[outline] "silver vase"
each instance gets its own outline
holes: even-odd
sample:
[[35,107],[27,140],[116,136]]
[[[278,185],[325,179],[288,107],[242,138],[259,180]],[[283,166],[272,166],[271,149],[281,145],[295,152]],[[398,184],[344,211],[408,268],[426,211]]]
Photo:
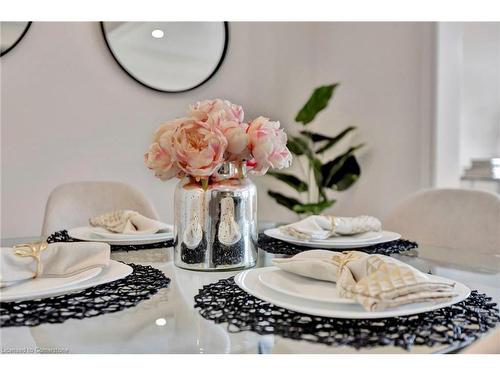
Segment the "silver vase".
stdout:
[[256,187],[247,177],[243,166],[232,163],[225,163],[220,169],[207,188],[203,189],[200,183],[187,177],[179,182],[175,191],[174,218],[175,243],[174,248],[175,255],[174,260],[177,266],[185,269],[205,271],[231,270],[251,267],[255,265],[257,257],[257,194]]

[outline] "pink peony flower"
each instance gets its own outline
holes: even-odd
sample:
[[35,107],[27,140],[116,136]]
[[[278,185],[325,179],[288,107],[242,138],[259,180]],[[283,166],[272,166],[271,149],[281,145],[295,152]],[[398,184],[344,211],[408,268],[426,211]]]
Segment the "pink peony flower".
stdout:
[[286,146],[287,142],[287,137],[285,132],[280,127],[280,123],[271,121],[267,118],[260,116],[249,124],[248,130],[249,146],[253,159],[247,165],[252,168],[252,172],[258,175],[262,175],[266,173],[269,168],[281,169],[290,166],[292,159],[292,155]]
[[218,125],[218,121],[234,121],[242,124],[244,117],[244,112],[241,106],[232,103],[226,100],[217,99],[207,100],[196,103],[189,108],[188,115],[196,118],[201,121],[208,122],[212,125]]
[[241,160],[249,157],[248,142],[248,136],[247,134],[248,124],[243,123],[239,123],[235,121],[226,121],[220,123],[219,127],[226,138],[228,142],[227,152],[228,152],[230,160]]
[[153,138],[153,143],[155,142],[159,142],[163,136],[165,140],[166,139],[170,138],[173,133],[177,128],[179,126],[183,123],[184,118],[179,118],[181,119],[176,119],[168,121],[160,126],[155,132]]
[[156,143],[151,144],[148,151],[144,156],[144,161],[147,167],[155,172],[155,176],[159,178],[164,181],[169,179],[178,175],[181,170],[177,166],[171,156],[170,152],[166,151],[161,147],[159,143],[155,142]]
[[205,122],[200,121],[193,118],[184,118],[182,122],[176,129],[171,138],[171,145],[173,153],[173,157],[177,162],[178,166],[186,173],[196,178],[210,176],[219,168],[224,161],[224,156],[228,143],[221,131],[217,128]]
[[246,160],[248,166],[255,174],[263,175],[271,168],[281,169],[290,165],[292,157],[286,146],[287,136],[281,128],[279,122],[274,122],[264,117],[259,117],[249,124],[243,123],[244,113],[242,107],[225,100],[215,99],[198,102],[190,107],[188,113],[189,117],[176,119],[169,121],[158,128],[154,135],[152,144],[144,157],[146,165],[155,172],[156,176],[163,180],[176,176],[190,175],[197,180],[213,176],[225,161],[240,162]]
[[232,161],[237,160],[241,160],[249,156],[248,147],[248,138],[246,132],[248,125],[242,122],[244,117],[244,113],[241,106],[233,104],[227,100],[215,99],[202,101],[190,106],[189,115],[201,121],[206,122],[212,126],[220,129],[228,141],[227,154],[227,159]]

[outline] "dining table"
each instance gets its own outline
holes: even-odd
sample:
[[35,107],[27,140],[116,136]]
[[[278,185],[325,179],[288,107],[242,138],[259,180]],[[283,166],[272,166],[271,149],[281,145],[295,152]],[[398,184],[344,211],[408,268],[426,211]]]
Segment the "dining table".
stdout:
[[[194,298],[204,286],[236,275],[241,271],[207,272],[192,271],[175,267],[173,260],[173,247],[125,251],[113,251],[110,258],[123,262],[151,266],[160,270],[171,280],[169,286],[133,307],[120,311],[82,319],[68,319],[61,323],[46,323],[34,326],[6,327],[0,329],[1,353],[240,353],[261,354],[284,353],[323,353],[327,354],[368,353],[406,354],[411,353],[450,353],[459,352],[472,342],[432,345],[414,345],[406,349],[399,346],[387,345],[364,348],[358,348],[347,345],[329,345],[282,337],[277,334],[261,334],[245,330],[233,330],[230,325],[203,318],[195,304]],[[392,255],[424,272],[457,280],[471,288],[492,297],[493,302],[500,303],[500,254],[485,253],[478,249],[455,249],[420,244],[415,251]],[[272,258],[284,256],[270,253],[259,248],[257,267],[272,266]],[[12,246],[16,244],[40,240],[37,236],[20,238],[5,238],[1,240],[2,246]]]

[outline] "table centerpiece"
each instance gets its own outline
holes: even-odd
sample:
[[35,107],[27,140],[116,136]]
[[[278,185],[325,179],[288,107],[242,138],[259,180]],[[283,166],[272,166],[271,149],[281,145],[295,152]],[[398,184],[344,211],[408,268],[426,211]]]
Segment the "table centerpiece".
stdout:
[[186,117],[178,118],[167,122],[159,127],[154,134],[153,141],[144,157],[146,166],[154,172],[156,177],[164,181],[175,177],[179,178],[174,197],[174,260],[176,265],[182,268],[207,271],[248,268],[255,265],[257,252],[257,194],[255,186],[247,174],[264,175],[270,168],[280,169],[290,166],[293,157],[287,147],[287,137],[279,122],[260,116],[250,122],[245,122],[243,108],[226,100],[215,99],[198,102],[190,106]]

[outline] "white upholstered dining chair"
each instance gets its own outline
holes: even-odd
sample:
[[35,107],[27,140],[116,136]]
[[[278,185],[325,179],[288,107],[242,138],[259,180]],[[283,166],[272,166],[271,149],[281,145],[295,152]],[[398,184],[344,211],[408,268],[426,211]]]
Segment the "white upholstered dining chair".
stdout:
[[384,220],[384,228],[400,233],[404,237],[418,242],[422,244],[467,250],[476,249],[481,252],[500,254],[500,195],[476,190],[454,189],[432,189],[422,191],[412,195],[400,203]]
[[125,183],[108,181],[84,181],[69,183],[57,186],[50,194],[46,204],[43,224],[42,229],[42,236],[46,236],[58,230],[87,225],[90,217],[110,211],[122,209],[129,209],[134,210],[146,216],[154,219],[158,219],[158,215],[154,208],[146,197],[139,191]]

